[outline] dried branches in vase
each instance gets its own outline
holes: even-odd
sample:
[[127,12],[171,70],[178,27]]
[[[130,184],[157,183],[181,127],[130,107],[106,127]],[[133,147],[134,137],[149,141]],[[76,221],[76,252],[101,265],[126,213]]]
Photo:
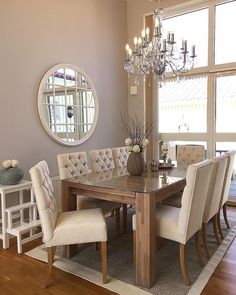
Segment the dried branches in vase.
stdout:
[[141,120],[136,114],[134,117],[128,116],[125,117],[121,115],[122,128],[128,137],[124,140],[130,154],[127,163],[127,169],[130,174],[137,176],[142,174],[144,170],[145,166],[144,158],[142,153],[148,144],[149,142],[148,137],[150,136],[153,129],[153,123],[149,124],[145,124],[144,120]]
[[134,153],[143,152],[145,148],[148,144],[149,142],[148,137],[150,136],[153,129],[153,123],[149,123],[145,124],[144,120],[140,119],[136,113],[134,117],[128,116],[122,116],[121,114],[121,122],[123,131],[126,133],[127,138],[125,139],[125,143],[128,148],[130,152],[136,152]]

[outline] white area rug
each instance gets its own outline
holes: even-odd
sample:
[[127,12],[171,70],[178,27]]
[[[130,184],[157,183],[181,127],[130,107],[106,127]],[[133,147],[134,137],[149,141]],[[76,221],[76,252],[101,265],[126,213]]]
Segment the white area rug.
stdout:
[[[108,272],[111,276],[109,278],[109,283],[105,285],[101,284],[100,261],[100,251],[96,252],[92,246],[83,248],[73,259],[66,259],[57,255],[54,266],[67,272],[83,278],[103,287],[122,295],[148,295],[152,294],[165,295],[200,295],[215,269],[223,257],[236,235],[236,225],[228,233],[221,245],[215,251],[211,246],[216,244],[213,240],[211,243],[211,232],[209,233],[210,237],[209,245],[214,254],[203,269],[199,267],[195,259],[194,246],[190,241],[188,249],[188,257],[187,261],[191,279],[195,281],[190,288],[185,286],[182,280],[182,276],[179,268],[178,255],[178,248],[176,243],[169,243],[160,250],[160,256],[157,251],[159,265],[158,278],[155,286],[149,290],[139,288],[133,285],[134,270],[132,268],[132,250],[127,254],[129,242],[127,240],[128,235],[118,240],[114,239],[108,246]],[[47,261],[47,256],[46,251],[40,246],[26,253],[29,256],[45,262]],[[123,244],[124,248],[120,253],[116,249],[121,247]],[[118,263],[114,265],[115,260],[118,260]],[[171,258],[171,252],[175,254]],[[111,256],[111,260],[109,264],[109,256]],[[121,245],[119,243],[121,239]],[[161,259],[163,256],[163,262]]]

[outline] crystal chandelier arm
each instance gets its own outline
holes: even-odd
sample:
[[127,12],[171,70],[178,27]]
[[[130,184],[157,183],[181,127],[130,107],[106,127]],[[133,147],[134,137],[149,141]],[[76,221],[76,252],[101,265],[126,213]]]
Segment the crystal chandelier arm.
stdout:
[[177,76],[182,73],[186,73],[192,69],[194,65],[194,58],[196,57],[195,50],[195,45],[192,46],[191,56],[189,58],[187,47],[187,40],[183,40],[180,50],[177,50],[173,31],[168,33],[166,38],[162,39],[162,24],[164,17],[164,12],[162,8],[160,8],[160,0],[157,0],[157,9],[153,13],[153,36],[150,41],[149,28],[143,29],[140,38],[134,37],[134,52],[126,45],[127,57],[124,67],[128,73],[136,77],[146,76],[150,73],[154,73],[154,78],[158,78],[159,81],[163,82],[167,66],[168,66],[173,73]]

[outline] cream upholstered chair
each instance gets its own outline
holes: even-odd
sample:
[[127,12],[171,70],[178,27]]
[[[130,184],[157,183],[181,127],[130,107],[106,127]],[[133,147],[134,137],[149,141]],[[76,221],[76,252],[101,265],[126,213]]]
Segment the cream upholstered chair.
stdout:
[[[188,273],[186,269],[185,255],[186,249],[186,244],[191,237],[195,235],[195,239],[197,251],[197,255],[200,263],[202,264],[200,241],[200,232],[202,225],[202,221],[205,205],[213,163],[210,159],[205,161],[188,166],[186,178],[186,185],[183,192],[182,203],[182,207],[180,208],[162,205],[157,206],[156,213],[156,236],[179,242],[180,252],[180,264],[185,283],[189,286],[190,282]],[[133,219],[134,240],[135,242],[136,217],[134,214]]]
[[[177,167],[180,166],[186,166],[203,161],[205,157],[205,147],[202,145],[177,145],[176,148],[176,153]],[[177,193],[161,202],[165,205],[168,205],[176,207],[180,207],[181,205],[182,192],[178,193]]]
[[176,154],[177,166],[180,165],[187,166],[191,164],[197,163],[203,161],[205,157],[205,147],[202,145],[177,145],[176,148]]
[[[125,172],[129,155],[128,147],[126,146],[122,146],[124,147],[118,147],[112,148],[112,152],[114,163],[115,169],[116,167],[118,171],[121,176],[123,172]],[[127,206],[126,204],[122,204],[123,210],[123,232],[126,233],[127,231]],[[125,171],[122,171],[123,170]]]
[[222,239],[224,238],[221,227],[220,216],[220,212],[222,208],[225,222],[227,227],[230,228],[229,223],[227,217],[227,207],[226,203],[228,199],[230,186],[233,170],[233,168],[236,151],[234,150],[231,151],[226,152],[226,154],[228,157],[228,161],[225,175],[222,193],[221,199],[219,207],[219,212],[217,216],[218,226],[220,234]]
[[90,160],[91,166],[92,171],[95,172],[108,171],[106,170],[114,169],[115,167],[113,158],[112,154],[112,150],[109,148],[105,148],[107,149],[93,150],[89,151]]
[[112,148],[112,152],[114,164],[115,168],[118,168],[127,167],[127,163],[129,155],[128,147],[126,146],[122,146],[124,147],[118,147]]
[[[89,151],[89,154],[92,171],[96,173],[100,173],[102,172],[111,170],[115,168],[114,160],[113,159],[112,150],[109,148],[104,148],[106,149],[93,150]],[[126,226],[126,219],[123,219],[124,229]],[[127,209],[126,212],[123,211],[123,217],[125,213],[127,215]],[[116,212],[117,212],[118,215],[118,209]],[[118,205],[121,206],[121,204]]]
[[47,249],[48,257],[47,279],[44,287],[48,286],[51,275],[56,246],[76,244],[80,243],[101,242],[103,284],[107,282],[106,257],[106,251],[107,231],[105,219],[100,208],[76,211],[62,212],[63,213],[58,212],[56,205],[56,197],[54,194],[52,182],[50,176],[48,167],[46,161],[41,161],[30,169],[30,174],[34,191],[39,214],[42,225],[43,237],[43,241]]
[[[62,180],[82,175],[88,175],[91,171],[88,166],[87,156],[86,152],[81,151],[81,152],[70,153],[62,154],[57,155],[60,179]],[[115,210],[116,226],[117,236],[120,232],[120,204],[113,202],[106,201],[88,197],[81,195],[77,195],[77,210],[97,208],[101,208],[105,216],[110,216]]]
[[225,154],[220,156],[213,159],[213,170],[211,176],[209,188],[205,207],[203,216],[202,229],[202,233],[203,243],[206,254],[208,258],[210,258],[210,254],[207,241],[207,227],[208,223],[212,220],[213,222],[213,226],[216,239],[217,242],[220,243],[219,239],[218,234],[217,215],[219,210],[219,206],[221,199],[222,192],[224,180],[228,159],[228,155]]

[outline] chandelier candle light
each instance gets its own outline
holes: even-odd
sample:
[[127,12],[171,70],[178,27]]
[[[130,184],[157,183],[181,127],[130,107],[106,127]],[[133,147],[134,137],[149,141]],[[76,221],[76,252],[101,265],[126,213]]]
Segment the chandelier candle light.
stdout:
[[195,45],[192,45],[191,50],[191,54],[188,50],[188,44],[187,40],[182,39],[182,44],[180,50],[178,50],[175,39],[175,36],[173,32],[168,32],[166,37],[164,39],[162,34],[163,28],[164,12],[162,8],[159,8],[160,0],[158,0],[158,8],[153,13],[153,32],[152,39],[150,39],[150,32],[149,28],[143,29],[141,33],[141,37],[134,37],[134,49],[133,51],[127,43],[126,47],[127,57],[124,66],[125,69],[128,73],[137,77],[146,76],[150,73],[153,73],[154,79],[158,79],[160,83],[164,81],[165,73],[172,71],[177,77],[181,74],[188,72],[194,67],[194,59],[196,58]]

